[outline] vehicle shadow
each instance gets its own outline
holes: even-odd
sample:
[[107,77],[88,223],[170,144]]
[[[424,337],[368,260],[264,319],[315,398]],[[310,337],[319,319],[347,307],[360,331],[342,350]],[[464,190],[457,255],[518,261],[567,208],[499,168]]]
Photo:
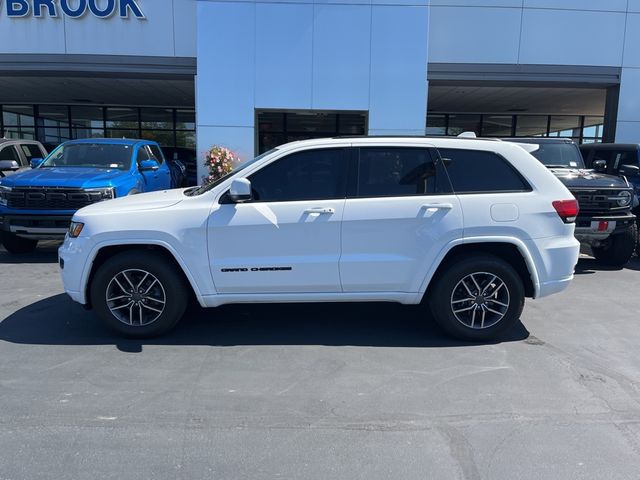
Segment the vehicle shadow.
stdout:
[[[21,344],[54,345],[93,345],[112,344],[124,352],[141,352],[144,345],[200,345],[223,346],[252,345],[304,345],[431,348],[442,347],[460,347],[478,344],[452,339],[441,332],[421,307],[382,303],[370,304],[287,304],[229,305],[214,309],[190,308],[183,319],[173,331],[157,339],[145,340],[130,340],[119,337],[106,328],[94,313],[74,303],[64,293],[37,302],[19,310],[0,322],[0,340]],[[513,329],[491,344],[527,340],[529,333],[520,321]]]
[[40,243],[35,251],[27,254],[11,254],[1,247],[0,248],[0,264],[36,264],[55,263],[58,261],[57,252],[61,242],[55,241],[42,241]]
[[613,267],[605,265],[599,262],[594,258],[581,257],[576,265],[575,272],[576,275],[593,274],[599,271],[620,271],[625,269],[637,271],[640,271],[640,258],[634,257],[625,265],[622,267]]

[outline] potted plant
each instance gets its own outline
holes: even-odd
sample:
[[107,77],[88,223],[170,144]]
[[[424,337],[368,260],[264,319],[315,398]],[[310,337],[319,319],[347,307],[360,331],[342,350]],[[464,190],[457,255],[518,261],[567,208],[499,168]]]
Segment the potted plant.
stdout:
[[204,164],[209,174],[203,177],[203,183],[207,184],[215,181],[232,171],[236,164],[239,163],[239,157],[233,152],[227,148],[221,146],[215,145],[208,150],[205,155],[205,160]]

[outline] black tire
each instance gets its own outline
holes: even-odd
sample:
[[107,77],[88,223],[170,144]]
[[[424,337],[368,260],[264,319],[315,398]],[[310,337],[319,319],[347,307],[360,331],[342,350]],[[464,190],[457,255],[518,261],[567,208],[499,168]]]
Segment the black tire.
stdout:
[[636,247],[635,251],[637,256],[640,257],[640,219],[638,219],[636,225]]
[[33,252],[36,248],[38,244],[38,240],[20,237],[9,232],[0,232],[0,240],[5,249],[12,254],[24,254]]
[[618,234],[612,235],[606,240],[606,244],[601,247],[592,247],[592,251],[596,260],[608,266],[620,268],[630,261],[637,246],[637,226],[634,224],[630,229]]
[[[445,270],[434,279],[435,283],[429,292],[428,303],[435,320],[442,329],[450,335],[459,339],[475,341],[486,341],[495,339],[511,328],[518,322],[524,306],[525,296],[523,282],[519,275],[509,263],[495,256],[488,254],[471,254],[460,258],[447,266]],[[497,309],[502,317],[485,310],[491,320],[482,328],[478,324],[483,322],[482,311],[486,308]],[[465,291],[461,281],[469,282],[471,273],[479,285],[480,291],[471,281]],[[461,293],[469,298],[475,297],[476,300],[460,301],[457,296]],[[453,303],[466,311],[455,314]],[[488,288],[486,297],[482,292],[484,287]],[[506,306],[497,306],[497,300]],[[494,274],[498,280],[490,280]],[[491,293],[495,287],[495,298]],[[500,287],[499,280],[504,284]],[[462,322],[467,320],[470,325]],[[474,316],[474,310],[479,317]]]
[[[174,327],[184,314],[189,298],[189,289],[182,274],[173,263],[160,254],[149,251],[133,250],[121,253],[107,260],[97,271],[90,287],[91,302],[98,316],[112,329],[124,336],[132,338],[149,338],[161,335]],[[140,292],[151,289],[147,296],[139,295],[134,298],[130,298],[133,293],[124,292],[125,298],[107,302],[107,295],[113,295],[115,299],[122,290],[118,285],[118,281],[128,288],[132,285],[140,288]],[[126,323],[116,316],[128,311],[133,324]],[[156,315],[152,308],[162,308],[161,314],[148,323],[141,321]],[[156,279],[157,283],[150,285],[153,279],[149,277],[138,284],[145,272]],[[114,308],[137,301],[137,306]],[[121,275],[125,270],[129,282],[128,286]],[[157,299],[164,295],[164,304],[153,298],[155,291]]]

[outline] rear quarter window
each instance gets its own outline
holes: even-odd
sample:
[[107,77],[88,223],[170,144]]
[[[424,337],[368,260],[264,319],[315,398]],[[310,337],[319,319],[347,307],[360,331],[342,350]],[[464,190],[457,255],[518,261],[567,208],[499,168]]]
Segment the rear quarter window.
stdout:
[[441,156],[445,161],[446,169],[451,181],[454,191],[461,194],[515,192],[531,191],[531,187],[522,176],[509,162],[499,155],[493,152],[458,149],[439,149]]

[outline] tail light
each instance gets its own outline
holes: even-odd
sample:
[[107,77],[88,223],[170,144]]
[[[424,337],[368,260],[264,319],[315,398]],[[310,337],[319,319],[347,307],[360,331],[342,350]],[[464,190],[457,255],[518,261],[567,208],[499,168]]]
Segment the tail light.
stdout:
[[554,208],[564,223],[574,223],[579,212],[579,206],[577,200],[573,199],[571,200],[561,200],[553,201],[552,204]]

